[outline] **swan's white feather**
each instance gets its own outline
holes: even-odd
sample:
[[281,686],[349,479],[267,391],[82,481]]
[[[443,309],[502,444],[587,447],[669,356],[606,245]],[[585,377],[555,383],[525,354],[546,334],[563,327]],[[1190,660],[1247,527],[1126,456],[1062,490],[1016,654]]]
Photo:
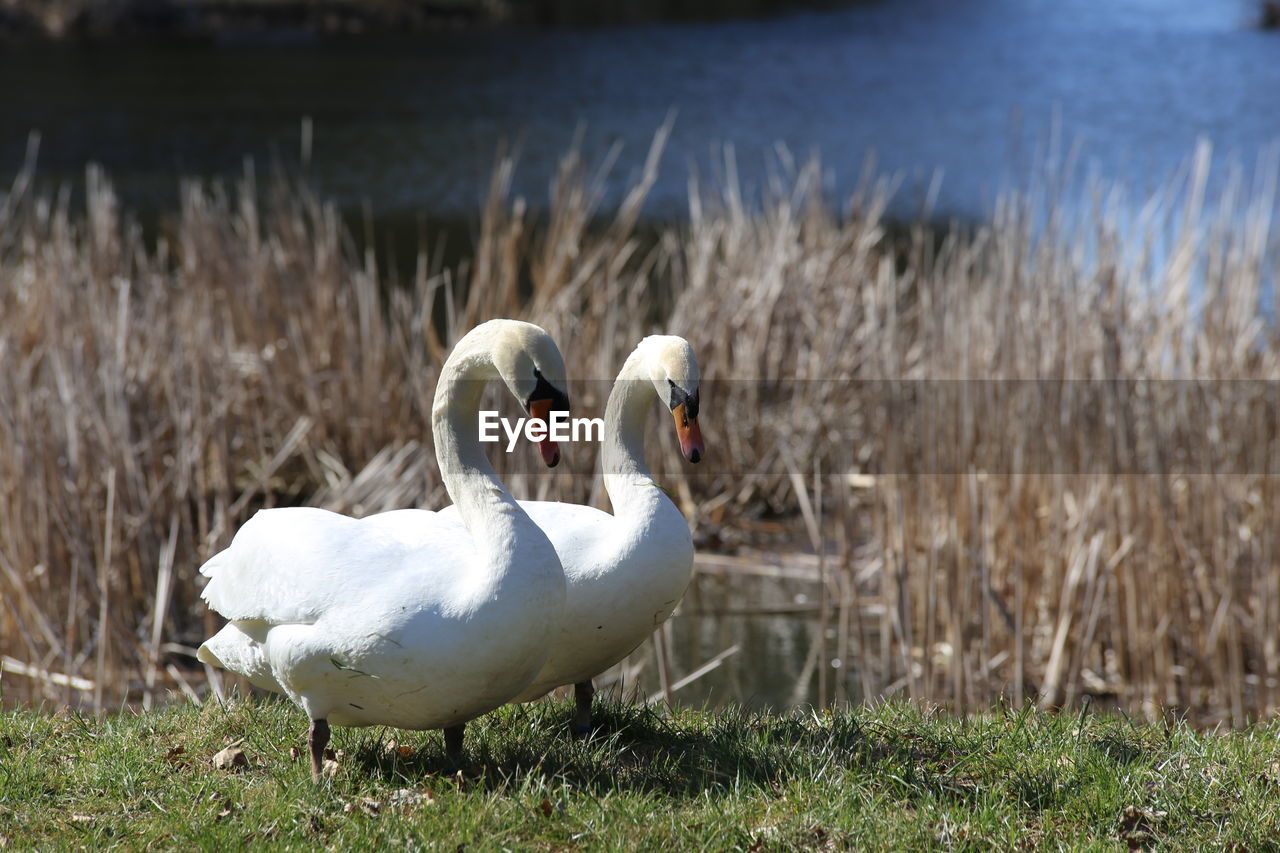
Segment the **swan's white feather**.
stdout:
[[[357,520],[315,508],[263,510],[241,529],[231,546],[201,568],[211,578],[202,595],[210,606],[233,621],[200,648],[201,659],[240,673],[258,686],[286,693],[316,718],[340,725],[384,724],[416,729],[439,728],[465,721],[503,703],[528,682],[545,660],[554,604],[541,577],[524,590],[491,588],[475,567],[479,556],[463,525],[425,510],[400,510]],[[491,544],[498,550],[515,544],[498,541]]]
[[273,624],[312,624],[337,603],[379,594],[388,582],[397,583],[403,575],[414,575],[409,581],[432,592],[443,591],[442,584],[450,582],[451,567],[463,565],[474,556],[474,547],[456,523],[439,519],[436,513],[413,510],[412,521],[400,511],[357,519],[320,509],[299,507],[260,511],[239,529],[230,546],[209,560],[200,570],[209,580],[201,595],[208,605],[229,620],[260,620]]
[[[528,702],[561,685],[587,681],[625,658],[668,618],[682,598],[691,578],[694,550],[688,523],[673,503],[648,474],[643,459],[644,408],[656,392],[652,384],[665,386],[671,376],[696,387],[699,373],[689,342],[674,336],[651,336],[640,343],[620,372],[606,412],[605,470],[626,471],[606,476],[606,486],[615,505],[615,515],[588,506],[548,501],[519,501],[519,505],[548,536],[561,560],[566,582],[565,608],[548,660],[533,682],[516,699]],[[456,506],[440,510],[439,517],[461,523]],[[615,441],[625,430],[635,441],[633,448]],[[637,409],[628,405],[627,399],[641,403]]]
[[673,504],[664,497],[649,518],[619,518],[591,507],[557,502],[519,502],[532,519],[546,532],[561,557],[566,579],[565,614],[548,660],[531,685],[516,700],[532,700],[559,686],[589,680],[625,658],[670,616],[684,594],[691,577],[694,550],[688,524]]
[[[442,728],[460,723],[503,704],[528,685],[544,663],[563,608],[565,579],[550,541],[517,506],[489,468],[475,435],[479,395],[458,379],[487,379],[500,375],[517,396],[530,394],[540,371],[563,388],[563,360],[545,332],[529,324],[492,320],[463,337],[444,367],[432,412],[437,454],[451,495],[470,508],[467,525],[424,510],[401,510],[357,519],[310,507],[260,511],[238,531],[230,546],[205,563],[201,571],[209,580],[201,597],[231,622],[199,648],[200,660],[244,674],[255,685],[284,692],[315,720],[326,719],[334,725],[390,725],[413,729]],[[459,411],[451,395],[460,387],[466,401]]]

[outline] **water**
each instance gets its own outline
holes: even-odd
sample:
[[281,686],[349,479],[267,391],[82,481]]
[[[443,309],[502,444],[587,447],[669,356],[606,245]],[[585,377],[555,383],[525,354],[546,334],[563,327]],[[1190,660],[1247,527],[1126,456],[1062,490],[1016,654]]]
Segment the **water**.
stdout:
[[1280,133],[1280,36],[1251,29],[1251,0],[970,0],[895,0],[780,19],[584,30],[485,31],[432,34],[414,39],[205,45],[144,42],[90,46],[8,46],[0,55],[0,171],[10,175],[21,163],[29,130],[42,131],[41,173],[48,180],[79,179],[87,160],[104,164],[130,203],[155,210],[173,207],[179,175],[237,175],[246,157],[297,167],[302,118],[315,122],[310,174],[322,191],[354,211],[367,199],[375,215],[471,216],[477,210],[496,152],[506,143],[521,151],[517,190],[537,206],[546,200],[549,176],[581,125],[586,152],[600,158],[616,142],[624,150],[614,176],[619,184],[637,173],[654,131],[674,108],[677,122],[649,212],[660,217],[682,214],[689,174],[715,175],[720,144],[733,142],[739,172],[749,189],[765,185],[779,144],[801,158],[820,150],[830,191],[845,193],[873,152],[881,169],[904,175],[899,210],[914,210],[937,169],[944,174],[937,211],[980,216],[1004,184],[1021,179],[1049,136],[1080,145],[1084,162],[1103,176],[1151,186],[1179,167],[1201,135],[1213,140],[1219,157],[1250,164]]
[[[755,576],[731,571],[720,573],[696,573],[678,611],[670,621],[672,678],[677,682],[720,654],[736,649],[715,668],[675,692],[678,701],[694,706],[716,707],[730,701],[758,708],[783,709],[799,704],[817,704],[820,698],[814,668],[817,663],[818,620],[814,612],[821,593],[816,578]],[[642,665],[625,688],[654,696],[659,690],[656,651],[648,644],[629,660]],[[833,683],[842,673],[829,667],[832,685],[829,695],[839,701],[862,701],[858,672],[838,690]],[[826,647],[828,661],[839,658],[833,618]],[[866,638],[861,635],[853,640],[861,651]]]

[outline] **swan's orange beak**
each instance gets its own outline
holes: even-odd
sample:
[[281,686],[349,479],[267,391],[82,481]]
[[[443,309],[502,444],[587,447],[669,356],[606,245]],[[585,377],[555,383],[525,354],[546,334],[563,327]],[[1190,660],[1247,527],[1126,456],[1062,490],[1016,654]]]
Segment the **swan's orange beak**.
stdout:
[[[545,426],[549,434],[551,425],[549,416],[553,403],[549,398],[532,401],[529,405],[529,414],[533,420],[541,421]],[[539,449],[544,462],[549,467],[556,467],[560,460],[560,451],[555,441],[548,437],[543,439],[539,443]]]
[[697,463],[705,456],[705,448],[696,416],[689,417],[685,404],[680,404],[672,410],[682,455],[690,462]]

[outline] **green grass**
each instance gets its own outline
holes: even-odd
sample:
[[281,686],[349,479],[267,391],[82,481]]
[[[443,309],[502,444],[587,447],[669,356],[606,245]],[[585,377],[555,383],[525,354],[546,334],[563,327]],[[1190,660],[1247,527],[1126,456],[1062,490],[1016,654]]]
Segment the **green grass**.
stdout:
[[[669,713],[603,702],[598,733],[585,743],[568,738],[569,706],[552,702],[504,709],[470,726],[461,776],[448,766],[439,733],[335,729],[340,769],[322,787],[311,784],[307,763],[290,752],[303,744],[305,722],[299,711],[279,701],[245,700],[226,708],[188,706],[98,719],[15,710],[0,713],[0,847],[29,848],[225,849],[242,844],[254,848],[542,849],[757,850],[822,849],[1121,849],[1128,847],[1278,849],[1280,818],[1280,723],[1228,733],[1203,734],[1186,727],[1139,724],[1117,717],[1002,711],[968,720],[896,706],[828,714]],[[212,754],[240,739],[250,764],[238,772],[214,770]]]

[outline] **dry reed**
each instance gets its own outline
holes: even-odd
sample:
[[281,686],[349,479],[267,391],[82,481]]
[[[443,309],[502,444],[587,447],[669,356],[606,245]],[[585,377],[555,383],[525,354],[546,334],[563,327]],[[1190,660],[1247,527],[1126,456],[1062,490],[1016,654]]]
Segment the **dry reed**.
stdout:
[[[794,171],[784,191],[749,206],[734,185],[692,194],[689,220],[642,240],[636,228],[664,141],[660,132],[643,177],[607,211],[600,183],[576,154],[566,156],[542,223],[507,193],[513,164],[499,163],[470,261],[444,269],[424,252],[412,282],[392,288],[371,253],[358,253],[333,209],[281,178],[260,189],[249,175],[236,189],[189,183],[164,238],[148,245],[99,172],[89,170],[85,211],[34,192],[24,171],[0,208],[0,636],[10,668],[4,689],[74,704],[153,700],[162,690],[205,691],[185,651],[216,625],[199,602],[196,569],[258,507],[305,502],[359,514],[444,500],[425,427],[436,369],[455,336],[490,316],[524,316],[549,327],[580,377],[607,380],[639,337],[656,329],[690,337],[706,372],[704,428],[714,455],[696,471],[662,460],[656,466],[695,526],[703,551],[731,552],[779,525],[789,548],[810,551],[823,591],[810,667],[824,703],[902,694],[973,710],[1004,696],[1058,706],[1090,696],[1151,715],[1170,708],[1236,724],[1280,702],[1280,573],[1274,532],[1277,340],[1267,295],[1275,175],[1267,170],[1247,193],[1230,180],[1215,207],[1206,200],[1208,151],[1199,151],[1183,181],[1143,206],[1119,204],[1112,189],[1076,207],[1036,190],[1005,198],[989,223],[944,235],[919,224],[893,240],[884,221],[888,185],[871,183],[841,212],[821,197],[816,163]],[[526,475],[530,465],[498,460],[522,493],[601,502],[598,480]],[[578,411],[598,413],[608,383],[580,384]],[[572,470],[590,472],[591,454],[574,447]]]

